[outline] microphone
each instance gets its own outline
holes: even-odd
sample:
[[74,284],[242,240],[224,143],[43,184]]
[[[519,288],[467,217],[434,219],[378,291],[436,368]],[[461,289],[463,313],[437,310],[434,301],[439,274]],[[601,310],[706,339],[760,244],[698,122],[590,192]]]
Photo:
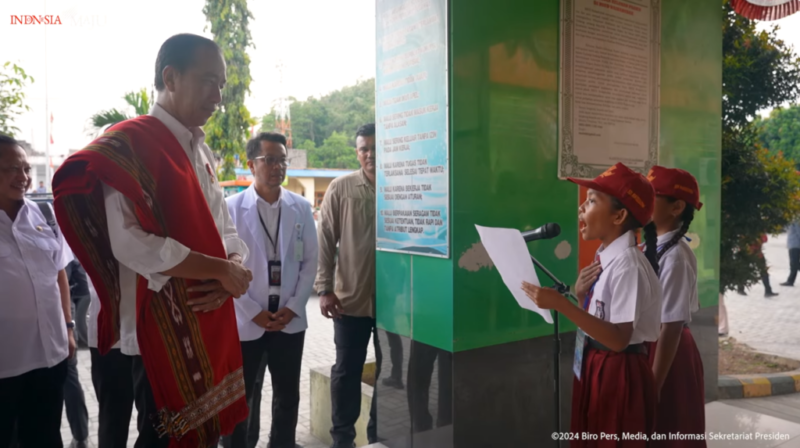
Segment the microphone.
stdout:
[[561,231],[560,226],[556,223],[548,223],[534,230],[523,232],[521,232],[525,242],[527,243],[533,241],[545,239],[550,239],[555,238],[559,236]]

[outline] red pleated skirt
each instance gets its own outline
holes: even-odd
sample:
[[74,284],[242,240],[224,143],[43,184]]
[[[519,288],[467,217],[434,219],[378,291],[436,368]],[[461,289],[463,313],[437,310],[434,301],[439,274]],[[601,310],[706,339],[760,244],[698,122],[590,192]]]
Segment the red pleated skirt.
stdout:
[[[668,436],[671,434],[705,434],[704,370],[701,358],[691,332],[688,328],[684,328],[674,360],[660,394],[660,400],[657,405],[657,417],[654,432]],[[691,448],[706,447],[706,441],[688,440],[660,440],[652,442],[651,447],[666,448]],[[656,343],[649,344],[650,364],[655,360]]]
[[[582,380],[574,379],[572,405],[571,433],[587,433],[593,441],[583,438],[571,442],[571,448],[643,448],[648,446],[647,440],[623,440],[623,433],[645,435],[649,437],[653,431],[655,420],[656,394],[653,375],[646,355],[610,352],[588,349],[583,360]],[[604,433],[607,438],[602,440]]]

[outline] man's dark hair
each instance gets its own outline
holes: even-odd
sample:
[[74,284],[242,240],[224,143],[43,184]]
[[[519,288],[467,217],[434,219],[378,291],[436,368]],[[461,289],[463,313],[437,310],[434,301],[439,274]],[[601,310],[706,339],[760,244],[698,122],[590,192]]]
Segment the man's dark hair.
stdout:
[[359,137],[364,137],[375,136],[376,131],[375,130],[375,124],[373,123],[363,124],[357,131],[356,134],[356,138]]
[[10,147],[11,148],[15,147],[19,145],[19,142],[11,136],[3,134],[0,134],[0,148]]
[[264,141],[278,143],[286,147],[287,143],[287,139],[283,134],[271,132],[262,132],[255,137],[249,140],[246,148],[246,152],[248,160],[253,160],[261,155],[261,142]]
[[162,75],[165,68],[169,65],[182,73],[191,65],[195,56],[196,49],[203,46],[214,47],[217,51],[221,51],[218,45],[213,41],[207,38],[200,36],[186,33],[172,36],[163,43],[158,53],[155,68],[155,84],[156,90],[160,92],[165,89],[165,83]]

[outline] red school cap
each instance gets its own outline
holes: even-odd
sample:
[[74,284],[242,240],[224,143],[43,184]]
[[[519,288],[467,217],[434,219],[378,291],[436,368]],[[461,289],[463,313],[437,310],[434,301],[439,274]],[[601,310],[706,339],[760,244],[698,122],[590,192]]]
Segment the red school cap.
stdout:
[[654,166],[650,171],[648,175],[648,179],[655,189],[656,195],[669,197],[684,201],[694,206],[696,210],[700,210],[703,204],[699,201],[699,187],[696,178],[691,174],[684,170],[673,168],[667,168],[660,166]]
[[650,182],[642,175],[632,170],[622,163],[618,163],[591,181],[573,178],[567,178],[572,182],[581,186],[607,194],[619,200],[642,226],[647,225],[652,219],[655,200],[655,192]]

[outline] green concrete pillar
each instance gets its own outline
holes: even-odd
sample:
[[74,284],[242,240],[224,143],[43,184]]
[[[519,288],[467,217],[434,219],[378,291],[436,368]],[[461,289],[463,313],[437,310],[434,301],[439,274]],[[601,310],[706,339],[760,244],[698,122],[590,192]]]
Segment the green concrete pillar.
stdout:
[[[378,186],[398,185],[387,173],[399,161],[427,158],[446,169],[446,208],[424,195],[416,209],[444,211],[441,227],[420,221],[420,230],[431,233],[426,246],[410,244],[413,235],[397,235],[397,220],[387,225],[383,219],[404,205],[402,199],[378,199],[377,318],[382,359],[378,393],[378,434],[388,446],[476,447],[546,446],[554,429],[552,328],[537,315],[519,308],[482,247],[475,225],[531,229],[549,221],[561,224],[562,234],[558,239],[529,244],[532,253],[565,282],[573,283],[588,247],[579,241],[577,219],[578,187],[557,178],[559,97],[559,0],[378,0],[376,109],[379,173]],[[715,399],[720,182],[722,8],[718,0],[673,0],[662,2],[660,164],[687,169],[698,177],[705,206],[692,225],[697,247],[701,309],[692,327],[704,358],[709,399]],[[562,430],[569,430],[574,325],[562,319]],[[421,143],[414,140],[405,150],[395,137],[436,129],[443,124],[445,134]],[[400,112],[433,105],[446,106],[430,113],[396,116]],[[430,183],[436,193],[436,176],[404,183]],[[401,78],[413,80],[418,88],[396,86]],[[419,52],[401,59],[396,56],[421,48]],[[440,53],[435,45],[438,38],[445,44]],[[401,381],[404,389],[389,380],[392,376]],[[427,78],[414,77],[426,71]]]

